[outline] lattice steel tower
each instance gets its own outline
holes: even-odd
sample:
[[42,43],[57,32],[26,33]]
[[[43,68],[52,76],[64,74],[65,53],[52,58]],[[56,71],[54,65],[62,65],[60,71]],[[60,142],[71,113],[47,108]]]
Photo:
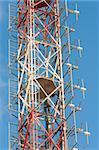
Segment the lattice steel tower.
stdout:
[[[76,14],[77,19],[79,12],[76,7],[76,10],[72,10],[67,8],[67,2],[59,0],[18,0],[16,4],[10,4],[9,15],[9,30],[11,30],[10,34],[9,47],[9,65],[10,69],[9,92],[9,108],[13,117],[9,125],[9,150],[50,150],[65,150],[74,149],[77,142],[77,133],[84,131],[76,127],[75,113],[82,109],[79,107],[75,107],[72,102],[74,97],[74,90],[77,89],[82,92],[84,98],[84,92],[87,88],[84,88],[84,83],[82,80],[82,86],[77,85],[73,83],[73,70],[78,70],[78,66],[71,64],[71,55],[74,48],[81,54],[83,49],[80,45],[71,44],[70,37],[70,32],[74,32],[76,30],[74,28],[70,28],[67,24],[67,20],[69,13]],[[67,141],[72,134],[74,139],[74,143],[72,144]],[[70,117],[73,119],[73,124],[67,125]]]

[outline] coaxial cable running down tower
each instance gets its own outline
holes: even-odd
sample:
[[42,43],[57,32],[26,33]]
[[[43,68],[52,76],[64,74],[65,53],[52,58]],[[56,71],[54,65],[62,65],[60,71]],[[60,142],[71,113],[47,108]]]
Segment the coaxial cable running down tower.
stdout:
[[69,150],[69,149],[73,150],[77,144],[77,134],[81,132],[87,134],[87,139],[90,134],[88,131],[84,131],[83,129],[77,128],[76,121],[76,113],[82,109],[78,106],[74,106],[73,101],[75,101],[75,90],[80,90],[85,98],[85,93],[86,89],[84,86],[84,82],[82,79],[82,85],[75,84],[73,80],[73,74],[74,70],[78,70],[78,66],[73,64],[72,63],[72,56],[73,51],[78,51],[81,58],[83,49],[80,45],[80,40],[78,40],[78,44],[72,44],[70,38],[70,34],[76,30],[68,25],[69,14],[73,14],[76,15],[76,20],[78,20],[79,10],[78,12],[77,5],[75,10],[69,9],[66,1],[56,0],[18,0],[16,4],[10,4],[9,15],[9,28],[10,32],[9,49],[9,66],[10,70],[9,89],[9,107],[11,114],[13,117],[9,125],[9,150]]

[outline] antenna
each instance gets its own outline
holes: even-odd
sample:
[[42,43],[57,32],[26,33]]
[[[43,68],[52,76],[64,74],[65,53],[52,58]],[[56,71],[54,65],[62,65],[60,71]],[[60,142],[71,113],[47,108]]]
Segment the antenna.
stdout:
[[78,46],[76,43],[75,45],[75,41],[74,44],[72,44],[70,45],[72,49],[74,49],[78,51],[80,58],[82,57],[83,46],[82,48],[80,44],[80,39],[78,39]]
[[85,93],[86,89],[84,85],[84,80],[82,80],[82,84],[81,91],[82,91],[83,99],[85,99]]
[[76,2],[75,6],[76,4],[76,10],[73,11],[76,13],[76,21],[78,21],[78,17],[80,12],[78,10],[78,6]]
[[89,144],[89,137],[91,133],[88,131],[88,126],[86,121],[86,131],[84,133],[86,137],[86,143]]
[[82,57],[82,53],[83,49],[80,45],[80,39],[78,39],[78,48],[80,56],[81,57]]
[[[78,21],[78,17],[80,13],[78,9],[78,6],[76,2],[75,7],[75,9],[70,9],[66,8],[67,12],[66,10],[66,16],[68,16],[68,13],[75,14],[76,16],[76,21]],[[67,8],[67,5],[66,6]]]
[[65,0],[65,4],[66,12],[66,17],[68,17],[68,11],[67,0]]

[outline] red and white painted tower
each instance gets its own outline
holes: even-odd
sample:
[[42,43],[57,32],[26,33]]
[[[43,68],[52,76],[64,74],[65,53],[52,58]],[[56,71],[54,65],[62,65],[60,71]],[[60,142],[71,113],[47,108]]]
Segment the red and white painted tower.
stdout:
[[[71,64],[71,57],[73,49],[77,50],[80,54],[80,57],[83,49],[80,45],[71,44],[70,38],[70,34],[76,30],[67,25],[67,19],[69,14],[76,14],[77,19],[79,12],[76,7],[76,10],[72,10],[67,8],[67,2],[58,0],[18,0],[17,3],[12,6],[10,4],[9,19],[10,17],[9,25],[9,29],[11,32],[9,43],[10,47],[9,56],[9,64],[11,72],[11,76],[9,82],[9,108],[12,112],[12,114],[16,120],[12,118],[12,123],[9,124],[9,142],[9,150],[67,150],[75,148],[77,141],[77,135],[78,131],[83,131],[76,127],[76,122],[75,113],[81,110],[80,108],[75,106],[72,102],[75,96],[74,90],[77,89],[82,92],[84,98],[84,92],[85,90],[83,81],[81,86],[74,84],[73,79],[73,70],[78,70],[78,66]],[[69,146],[73,141],[68,142],[70,137],[74,137],[73,146]],[[71,123],[67,123],[70,117],[73,121],[73,125],[71,127]],[[13,12],[16,6],[17,9],[17,13]]]
[[63,80],[62,59],[61,45],[60,34],[60,26],[59,5],[58,0],[25,0],[23,1],[18,1],[18,26],[17,24],[18,32],[18,131],[19,145],[19,149],[42,150],[46,149],[51,150],[53,149],[60,150],[61,145],[63,150],[67,150],[66,125],[65,111],[64,102],[64,84]]

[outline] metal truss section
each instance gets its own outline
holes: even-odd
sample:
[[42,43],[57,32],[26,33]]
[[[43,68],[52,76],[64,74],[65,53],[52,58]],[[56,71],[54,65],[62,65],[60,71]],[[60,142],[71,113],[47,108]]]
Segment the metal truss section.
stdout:
[[18,146],[18,134],[17,130],[18,126],[18,106],[17,97],[18,83],[17,85],[18,81],[18,74],[17,57],[17,53],[18,55],[17,51],[18,47],[17,42],[18,44],[17,39],[17,25],[16,27],[17,23],[17,10],[16,3],[10,3],[9,6],[9,28],[8,26],[9,34],[9,39],[8,43],[9,47],[8,53],[9,59],[9,82],[8,80],[9,86],[9,94],[8,99],[9,97],[8,104],[8,108],[10,113],[9,114],[9,122],[8,126],[9,132],[8,130],[9,136],[8,135],[9,139],[8,143],[9,145],[9,150],[15,150],[13,149],[17,150]]
[[67,149],[66,128],[66,122],[64,106],[64,87],[63,83],[62,60],[61,46],[60,35],[60,27],[59,8],[59,4],[57,0],[50,1],[44,0],[46,1],[28,1],[18,2],[18,34],[19,32],[18,41],[19,45],[18,50],[18,122],[19,144],[19,149],[32,149],[30,150],[39,149],[54,149],[58,150],[62,148],[63,150]]
[[76,113],[82,110],[79,104],[76,100],[76,95],[82,93],[82,97],[85,98],[85,93],[86,89],[84,86],[84,81],[78,82],[77,75],[75,72],[77,72],[79,68],[74,59],[74,52],[77,53],[78,51],[80,58],[82,55],[83,49],[80,44],[80,40],[76,43],[71,43],[71,35],[75,31],[74,27],[71,27],[72,19],[70,18],[73,13],[76,17],[76,22],[78,19],[78,15],[80,14],[76,4],[76,9],[69,9],[69,4],[67,1],[55,0],[19,0],[15,3],[11,3],[9,6],[9,71],[10,69],[9,78],[9,104],[8,104],[10,112],[9,135],[9,150],[73,150],[76,148],[78,141],[78,133],[84,133],[87,137],[87,143],[89,134],[86,123],[86,131],[78,127],[76,120]]

